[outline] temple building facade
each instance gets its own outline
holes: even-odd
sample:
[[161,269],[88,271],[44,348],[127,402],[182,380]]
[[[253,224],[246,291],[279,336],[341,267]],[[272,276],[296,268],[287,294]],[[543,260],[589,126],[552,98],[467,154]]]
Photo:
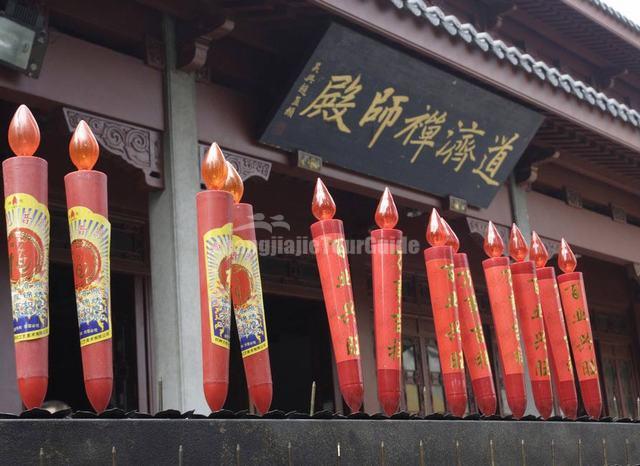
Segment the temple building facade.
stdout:
[[[561,237],[571,244],[585,278],[606,417],[640,418],[640,149],[640,27],[595,0],[369,0],[257,0],[227,1],[115,0],[108,2],[5,0],[3,17],[34,32],[33,52],[26,66],[0,56],[0,120],[7,126],[18,104],[28,104],[40,125],[42,144],[37,153],[48,161],[51,222],[50,307],[51,318],[49,399],[64,402],[76,410],[89,408],[83,386],[63,176],[73,169],[67,150],[71,133],[81,119],[87,122],[101,145],[97,168],[108,175],[115,384],[110,406],[150,413],[169,408],[209,413],[203,394],[195,195],[204,187],[199,164],[210,143],[217,142],[245,182],[244,200],[254,207],[274,389],[273,409],[308,412],[314,381],[316,410],[346,412],[339,389],[317,266],[310,248],[311,201],[315,179],[321,177],[333,195],[347,240],[365,390],[363,412],[381,412],[377,396],[370,244],[377,202],[386,185],[393,192],[405,238],[402,293],[402,411],[424,415],[446,411],[443,386],[423,256],[427,218],[435,206],[455,230],[469,259],[499,398],[499,413],[509,415],[481,261],[483,236],[491,219],[506,239],[514,221],[528,239],[534,229],[542,238],[555,266]],[[0,298],[5,306],[0,328],[0,412],[19,412],[22,408],[16,385],[6,239],[0,241]],[[236,329],[232,327],[229,395],[225,407],[233,411],[250,409]],[[468,413],[477,411],[470,383]],[[11,153],[5,135],[0,140],[5,156]],[[531,401],[527,414],[537,414]]]

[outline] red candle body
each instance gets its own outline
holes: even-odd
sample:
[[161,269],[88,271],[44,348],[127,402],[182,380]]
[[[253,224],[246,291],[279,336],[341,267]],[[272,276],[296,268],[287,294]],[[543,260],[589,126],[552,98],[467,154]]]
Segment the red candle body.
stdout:
[[258,412],[262,414],[268,411],[271,404],[273,394],[266,325],[263,301],[261,280],[252,205],[245,203],[240,203],[233,206],[233,256],[231,272],[231,293],[249,394]]
[[511,273],[509,266],[509,259],[505,257],[497,257],[484,260],[482,264],[484,269],[490,303],[498,345],[508,403],[514,417],[519,418],[523,416],[527,403],[524,382],[524,375],[523,358],[520,343],[520,335],[516,312]]
[[233,232],[232,215],[233,198],[231,194],[220,190],[208,190],[197,193],[196,198],[197,214],[200,298],[201,304],[201,325],[203,376],[203,386],[206,399],[211,411],[221,410],[227,397],[229,378],[230,319],[231,315],[230,280],[232,257],[232,236]]
[[587,413],[594,418],[600,418],[602,403],[597,363],[593,342],[593,338],[582,273],[578,271],[559,275],[558,280],[565,318],[569,334],[574,359],[581,389],[582,397]]
[[573,372],[573,367],[571,358],[563,313],[557,286],[555,272],[553,267],[543,267],[536,270],[537,275],[545,327],[548,343],[547,347],[552,361],[551,368],[552,375],[558,392],[559,402],[563,412],[568,418],[575,418],[577,414],[577,397]]
[[346,403],[353,412],[359,411],[363,400],[363,381],[356,319],[347,254],[342,221],[335,219],[328,219],[319,221],[311,225],[311,230],[329,324],[338,374],[340,389]]
[[461,331],[461,339],[467,367],[469,371],[475,397],[480,411],[487,416],[495,414],[497,402],[491,367],[489,359],[473,283],[468,263],[467,255],[463,253],[458,253],[453,256],[455,271],[455,280]]
[[92,170],[80,170],[67,174],[64,178],[67,202],[75,287],[85,388],[90,402],[97,413],[105,410],[110,400],[113,383],[112,341],[112,328],[110,302],[110,237],[111,227],[108,220],[107,177],[104,173]]
[[510,266],[511,270],[516,306],[525,347],[527,362],[535,406],[543,418],[548,418],[551,414],[553,407],[553,398],[544,324],[543,315],[534,263],[531,261],[516,262]]
[[47,206],[48,202],[47,163],[44,159],[32,156],[9,157],[2,163],[4,187],[13,317],[17,381],[22,402],[29,409],[40,406],[45,398],[48,382],[48,346],[49,324],[48,300],[49,288],[49,264],[50,218]]
[[450,411],[456,416],[463,417],[467,404],[466,381],[465,377],[463,356],[454,272],[453,251],[450,246],[436,246],[425,249],[424,254],[432,308],[445,394]]
[[402,326],[401,308],[402,264],[402,231],[394,229],[378,229],[371,232],[372,270],[374,310],[378,396],[381,405],[385,413],[390,416],[397,411],[400,399],[400,369],[402,346],[401,334]]

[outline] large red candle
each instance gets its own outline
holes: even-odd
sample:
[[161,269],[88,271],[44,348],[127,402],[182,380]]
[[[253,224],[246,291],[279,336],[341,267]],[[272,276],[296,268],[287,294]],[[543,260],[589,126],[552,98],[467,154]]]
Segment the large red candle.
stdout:
[[107,176],[103,173],[92,169],[98,158],[99,147],[95,138],[89,127],[84,121],[80,121],[74,133],[69,146],[70,158],[79,170],[67,174],[64,178],[67,203],[77,309],[84,379],[86,392],[92,406],[98,412],[105,411],[110,399],[113,383],[112,334],[110,281],[110,243],[111,227],[108,217],[107,186]]
[[551,369],[554,382],[557,390],[560,406],[565,415],[570,418],[575,418],[577,414],[577,397],[572,363],[562,308],[556,282],[556,276],[553,267],[544,267],[549,257],[546,248],[534,230],[532,234],[531,246],[529,254],[531,260],[535,262],[546,335],[547,335],[547,347],[552,360]]
[[203,379],[203,387],[206,400],[211,410],[216,411],[222,408],[227,397],[229,377],[230,320],[231,316],[230,282],[233,226],[232,219],[232,194],[222,190],[227,176],[227,166],[219,146],[215,142],[209,149],[202,163],[202,176],[207,189],[196,194],[200,294]]
[[34,117],[26,106],[20,105],[10,124],[8,137],[10,147],[17,156],[6,159],[2,164],[4,186],[7,235],[17,379],[20,395],[23,403],[29,409],[40,406],[46,394],[48,382],[49,288],[49,265],[50,217],[47,205],[48,201],[47,161],[33,155],[40,144],[40,132]]
[[602,402],[597,363],[582,273],[574,271],[578,262],[566,241],[562,239],[558,260],[558,265],[565,273],[558,276],[558,282],[573,354],[581,390],[582,398],[588,415],[594,418],[599,418],[602,410]]
[[446,221],[441,219],[447,231],[447,245],[452,247],[454,254],[453,258],[454,264],[455,279],[462,344],[467,368],[469,372],[476,401],[481,412],[486,415],[494,415],[496,410],[497,401],[491,366],[489,358],[480,315],[469,265],[467,255],[458,251],[460,244],[458,238]]
[[427,228],[427,240],[432,247],[425,249],[424,254],[435,329],[445,394],[450,411],[455,415],[461,417],[466,410],[467,402],[466,382],[464,368],[464,362],[460,332],[460,327],[454,271],[453,250],[450,246],[446,245],[447,237],[447,232],[437,211],[433,208]]
[[385,188],[375,214],[375,220],[379,228],[371,232],[372,271],[377,371],[378,397],[383,410],[389,416],[397,411],[400,399],[400,369],[402,346],[401,332],[402,328],[401,296],[402,276],[402,231],[395,229],[398,219],[398,213],[389,188]]
[[524,370],[519,328],[516,311],[511,272],[509,266],[509,259],[502,256],[504,244],[494,224],[490,221],[487,228],[487,234],[484,241],[484,250],[490,258],[483,261],[483,266],[500,357],[507,400],[514,417],[518,418],[522,417],[525,411],[527,402],[524,381]]
[[528,247],[522,234],[517,226],[513,224],[511,230],[509,252],[511,256],[516,262],[510,265],[517,312],[524,342],[527,361],[535,406],[543,418],[548,418],[551,414],[553,407],[553,398],[544,324],[543,314],[534,261],[524,261],[528,253]]
[[233,166],[227,161],[227,181],[223,189],[228,190],[234,196],[233,215],[233,249],[231,273],[231,293],[249,395],[258,412],[262,414],[268,411],[272,401],[273,393],[265,315],[264,310],[261,280],[252,205],[240,202],[244,190],[241,178]]
[[341,393],[350,409],[354,412],[359,411],[363,400],[363,381],[356,318],[347,253],[342,220],[334,219],[335,211],[335,204],[324,184],[319,178],[316,183],[312,206],[312,212],[317,221],[310,226],[329,324]]

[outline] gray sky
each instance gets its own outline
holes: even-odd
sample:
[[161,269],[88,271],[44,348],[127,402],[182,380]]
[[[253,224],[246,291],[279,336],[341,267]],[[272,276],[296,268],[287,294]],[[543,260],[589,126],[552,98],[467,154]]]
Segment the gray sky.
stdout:
[[636,23],[640,24],[640,0],[605,0],[606,3]]

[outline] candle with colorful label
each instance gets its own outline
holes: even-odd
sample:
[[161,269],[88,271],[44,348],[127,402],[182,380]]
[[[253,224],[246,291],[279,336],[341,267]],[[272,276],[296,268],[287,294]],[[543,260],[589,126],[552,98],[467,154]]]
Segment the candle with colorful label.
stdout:
[[69,145],[70,158],[78,170],[64,176],[67,205],[77,309],[85,389],[90,403],[98,413],[105,410],[110,400],[113,383],[111,300],[110,289],[110,248],[111,226],[108,218],[107,177],[104,173],[93,170],[99,154],[99,146],[90,128],[84,121],[80,121],[75,130]]
[[508,404],[515,418],[521,418],[525,411],[527,402],[524,381],[524,363],[520,339],[520,334],[516,311],[511,272],[509,266],[509,259],[503,256],[504,244],[494,224],[490,221],[488,225],[483,248],[489,258],[482,262],[499,351],[504,383]]
[[424,250],[424,255],[436,336],[445,394],[449,410],[455,415],[459,417],[463,416],[467,406],[467,397],[466,384],[456,289],[453,255],[453,249],[446,244],[448,236],[447,231],[437,211],[433,209],[428,222],[426,236],[428,243],[432,246]]
[[266,324],[264,310],[261,280],[252,205],[240,202],[244,191],[243,182],[232,164],[227,161],[227,180],[223,189],[231,193],[234,199],[233,211],[233,248],[231,272],[231,294],[245,372],[249,395],[258,412],[262,415],[269,410],[273,393]]
[[398,219],[398,213],[389,188],[385,188],[375,213],[375,221],[379,228],[371,232],[372,271],[377,372],[378,390],[378,398],[385,413],[389,416],[397,411],[400,399],[400,370],[402,346],[402,315],[401,311],[402,297],[401,289],[402,283],[402,231],[395,229]]
[[317,221],[310,226],[329,324],[340,389],[346,403],[353,412],[359,411],[363,400],[363,381],[356,318],[346,246],[342,221],[334,218],[336,206],[324,183],[318,178],[315,188],[312,204],[312,212]]
[[574,271],[578,261],[563,237],[558,258],[558,265],[565,273],[558,275],[558,283],[576,369],[580,385],[583,402],[588,415],[594,418],[599,418],[602,410],[602,402],[597,363],[584,284],[583,273]]
[[196,194],[200,295],[203,378],[203,387],[207,403],[212,411],[221,410],[227,398],[229,379],[229,361],[231,310],[230,283],[232,256],[232,242],[233,226],[232,213],[233,197],[231,193],[223,190],[227,177],[227,165],[220,147],[213,142],[202,162],[201,173],[207,189]]
[[446,244],[452,247],[454,254],[453,256],[456,288],[462,345],[466,363],[471,379],[475,399],[479,409],[484,415],[492,415],[496,413],[497,403],[494,383],[480,315],[469,265],[467,255],[458,252],[460,245],[458,238],[447,222],[442,218],[443,224],[447,232],[447,240]]
[[551,414],[553,407],[553,399],[543,314],[534,262],[530,260],[526,261],[528,247],[524,238],[517,225],[513,224],[510,232],[509,253],[516,262],[510,265],[517,312],[524,342],[529,374],[535,406],[543,418],[548,418]]
[[547,346],[551,361],[551,370],[559,401],[560,406],[565,416],[574,419],[577,414],[577,396],[572,364],[565,324],[554,268],[545,266],[548,259],[548,253],[538,234],[533,230],[529,258],[535,262],[545,328],[547,339]]
[[9,268],[17,378],[19,392],[23,403],[29,409],[41,406],[47,391],[48,381],[49,289],[49,263],[50,217],[48,209],[48,166],[45,160],[34,155],[40,143],[40,132],[34,117],[25,105],[21,105],[15,113],[9,126],[8,137],[9,145],[16,156],[7,158],[2,164],[4,186]]

